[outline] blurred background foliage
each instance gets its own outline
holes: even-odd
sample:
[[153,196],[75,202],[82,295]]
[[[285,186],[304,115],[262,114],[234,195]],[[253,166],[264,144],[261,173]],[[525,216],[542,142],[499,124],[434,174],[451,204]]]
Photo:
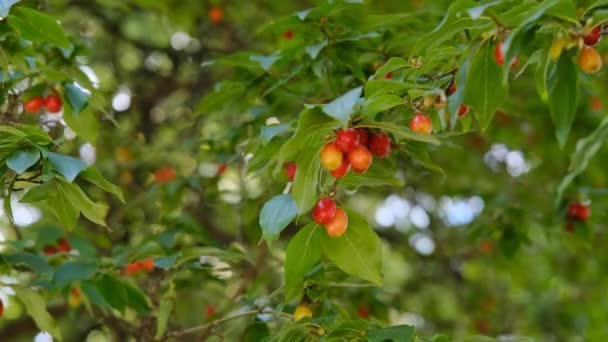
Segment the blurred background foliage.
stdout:
[[[148,257],[156,257],[156,271],[132,276],[156,309],[171,285],[175,292],[175,313],[170,317],[169,332],[204,324],[236,310],[282,306],[277,290],[281,285],[286,243],[302,224],[292,224],[271,248],[262,243],[258,217],[263,202],[284,189],[287,179],[255,156],[273,156],[282,137],[267,145],[259,132],[271,119],[291,124],[306,103],[324,103],[344,93],[354,80],[365,80],[391,56],[409,57],[419,37],[435,29],[452,1],[366,1],[361,7],[311,14],[312,18],[330,18],[329,34],[313,24],[303,22],[292,14],[321,4],[315,1],[25,0],[18,3],[58,17],[74,45],[75,60],[96,90],[98,123],[91,123],[94,140],[66,136],[60,150],[96,164],[104,176],[124,189],[126,205],[97,189],[88,189],[90,196],[109,204],[108,229],[82,221],[68,234],[48,213],[16,202],[13,206],[25,238],[31,237],[39,250],[65,235],[75,249],[99,259],[99,267],[108,269]],[[346,204],[366,216],[383,240],[385,286],[377,289],[347,276],[325,262],[322,286],[308,295],[321,299],[317,314],[340,312],[384,325],[413,324],[421,337],[442,333],[455,338],[472,335],[504,336],[521,335],[540,341],[603,341],[607,339],[608,298],[605,294],[607,254],[602,251],[606,241],[607,151],[603,147],[567,192],[560,209],[554,207],[555,189],[567,170],[576,141],[590,134],[606,114],[606,107],[596,102],[606,95],[606,71],[581,81],[585,85],[569,141],[563,149],[558,146],[547,106],[537,96],[532,73],[511,80],[509,101],[501,107],[488,131],[452,135],[445,131],[440,147],[413,143],[395,153],[397,176],[406,184],[401,187],[373,187],[351,192]],[[49,312],[56,318],[67,341],[100,341],[102,335],[113,341],[152,340],[155,330],[154,314],[136,315],[131,309],[119,316],[88,305],[68,305],[69,289],[55,290],[48,300]],[[200,340],[251,340],[277,330],[285,320],[259,315],[257,320],[238,319],[200,333]],[[6,304],[0,327],[1,341],[30,341],[39,331],[7,289],[0,296]],[[565,205],[569,199],[588,203],[593,213],[588,223],[577,223],[574,232],[565,231]],[[381,31],[383,37],[339,42],[340,48],[318,50],[312,62],[303,48],[334,34],[337,40],[372,31]],[[451,43],[434,49],[427,57],[446,61],[439,71],[445,72],[459,66],[456,56],[466,47]],[[158,259],[181,254],[188,267],[160,269]],[[0,279],[3,283],[30,277],[4,264]],[[158,182],[158,169],[172,167],[177,177]],[[50,52],[40,56],[49,67],[63,62]],[[14,239],[4,215],[3,240]],[[48,263],[57,267],[65,256],[51,256]],[[271,56],[280,48],[284,57],[275,62]],[[296,301],[279,308],[292,313]],[[50,125],[51,132],[61,132],[63,125]],[[242,51],[256,51],[257,61]],[[208,258],[196,264],[194,255]],[[598,49],[606,53],[605,41]],[[590,1],[576,4],[584,8]]]

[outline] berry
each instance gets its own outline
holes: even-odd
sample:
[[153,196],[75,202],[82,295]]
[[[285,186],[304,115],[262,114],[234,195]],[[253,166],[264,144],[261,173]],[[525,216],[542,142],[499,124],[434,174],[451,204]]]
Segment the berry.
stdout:
[[494,53],[495,59],[497,63],[497,64],[502,65],[504,64],[504,57],[501,50],[502,43],[500,43],[496,45]]
[[588,74],[592,74],[596,73],[601,69],[602,65],[602,60],[600,55],[596,49],[592,47],[587,47],[586,45],[580,53],[577,60],[581,70]]
[[589,46],[593,46],[597,44],[601,39],[602,35],[601,34],[601,25],[599,25],[595,27],[586,35],[582,37],[585,44]]
[[213,316],[214,315],[216,311],[216,307],[213,305],[209,305],[206,309],[206,317],[209,318]]
[[602,101],[599,97],[595,96],[591,98],[591,109],[595,112],[600,112],[602,109],[603,105]]
[[288,40],[291,40],[292,39],[294,35],[293,31],[289,30],[283,33],[283,37]]
[[393,76],[391,72],[390,72],[384,75],[385,80],[386,79],[392,79]]
[[124,268],[124,272],[128,275],[132,275],[136,273],[141,269],[142,265],[138,262],[128,263]]
[[343,153],[338,147],[335,143],[327,143],[323,148],[321,154],[321,161],[325,168],[329,170],[334,170],[339,167],[342,161],[343,157]]
[[164,166],[160,168],[154,173],[154,182],[158,184],[169,182],[175,179],[176,175],[176,171],[172,167],[166,166]]
[[154,260],[152,259],[147,259],[145,260],[140,262],[140,267],[147,271],[148,272],[153,271],[155,267],[154,264]]
[[225,163],[223,163],[219,165],[217,171],[217,175],[219,176],[223,174],[226,170],[227,168],[227,164]]
[[357,311],[358,316],[362,319],[366,319],[369,318],[369,312],[367,308],[363,305],[360,305]]
[[567,211],[567,216],[571,218],[577,219],[582,221],[586,221],[590,216],[591,213],[589,208],[586,206],[578,202],[574,202],[569,204]]
[[208,16],[211,21],[215,23],[219,23],[223,19],[224,15],[222,8],[218,7],[219,6],[215,6],[211,8],[208,13]]
[[4,305],[1,299],[0,302],[0,318],[2,318],[4,310]]
[[458,111],[458,117],[461,117],[467,114],[468,113],[470,108],[467,106],[463,104],[461,104]]
[[344,130],[339,130],[337,133],[335,143],[336,145],[341,151],[346,153],[349,152],[357,146],[359,145],[359,136],[354,129],[348,129]]
[[410,129],[414,132],[420,134],[430,134],[432,131],[432,123],[429,117],[419,113],[418,113],[411,119],[410,124]]
[[369,146],[370,152],[374,155],[382,158],[386,157],[390,154],[391,150],[391,142],[389,137],[384,133],[381,133],[372,135],[370,141]]
[[46,255],[53,255],[59,252],[55,246],[45,246],[43,250]]
[[68,305],[71,307],[79,307],[82,302],[81,294],[79,289],[77,288],[72,288],[70,292],[70,294],[68,298]]
[[37,112],[41,109],[44,104],[44,100],[42,97],[38,96],[33,98],[32,98],[24,103],[24,109],[26,112],[33,113]]
[[295,321],[299,320],[306,317],[311,318],[312,318],[312,313],[311,309],[307,306],[303,305],[298,305],[295,310],[293,316]]
[[44,105],[46,109],[49,113],[56,113],[61,111],[62,105],[62,101],[60,97],[54,94],[51,94],[44,99]]
[[343,235],[347,229],[348,223],[348,219],[346,213],[342,208],[337,208],[334,217],[327,223],[325,225],[326,230],[329,237],[333,238],[337,238]]
[[358,128],[356,130],[359,136],[359,145],[367,146],[369,139],[369,134],[366,128]]
[[479,246],[480,251],[485,254],[491,254],[493,250],[493,245],[492,241],[488,240],[481,240]]
[[62,238],[58,240],[58,251],[62,252],[66,252],[66,253],[71,251],[71,247],[68,241],[67,240]]
[[580,220],[585,221],[590,217],[591,213],[589,207],[582,205],[581,205],[580,209],[579,207],[578,217]]
[[316,204],[313,210],[312,215],[314,220],[319,224],[325,224],[332,220],[336,213],[336,207],[334,201],[330,198],[324,197],[319,200]]
[[335,177],[336,178],[341,178],[345,176],[348,172],[350,169],[351,165],[347,158],[343,158],[342,162],[338,168],[334,170],[330,171],[331,175]]
[[348,153],[348,159],[352,167],[354,172],[359,173],[365,173],[371,164],[372,162],[372,155],[368,148],[364,146],[358,146],[354,149]]
[[448,87],[445,92],[447,97],[448,96],[449,96],[456,92],[456,85],[454,81],[451,81]]
[[291,181],[293,181],[295,177],[296,171],[296,165],[295,161],[290,161],[285,164],[285,172],[287,176],[287,178]]

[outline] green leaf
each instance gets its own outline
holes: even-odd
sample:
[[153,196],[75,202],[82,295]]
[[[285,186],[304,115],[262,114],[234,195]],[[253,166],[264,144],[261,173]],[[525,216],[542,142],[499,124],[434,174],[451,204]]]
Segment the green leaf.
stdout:
[[8,16],[8,24],[14,29],[20,32],[23,38],[32,41],[46,42],[65,48],[69,48],[70,44],[62,28],[55,18],[30,8],[20,7],[17,10],[18,14],[12,13],[14,14]]
[[8,254],[2,254],[0,258],[5,262],[12,265],[24,265],[29,268],[36,273],[39,274],[51,273],[52,269],[48,263],[46,259],[37,254],[21,252],[16,253]]
[[104,301],[106,301],[110,307],[119,311],[123,311],[127,306],[127,292],[121,281],[120,281],[115,277],[107,274],[103,274],[95,283],[95,288],[101,295]]
[[407,325],[398,325],[379,329],[368,329],[366,332],[366,336],[370,342],[383,342],[387,341],[398,342],[411,342],[415,341],[415,331],[414,327]]
[[380,286],[382,283],[381,269],[382,263],[382,248],[380,240],[376,233],[372,230],[367,221],[357,213],[348,209],[345,209],[348,219],[348,224],[346,232],[340,238],[331,238],[326,234],[322,234],[321,240],[324,253],[339,268],[345,272],[371,282]]
[[73,261],[75,262],[67,262],[62,264],[55,272],[53,276],[53,279],[57,287],[62,288],[67,285],[73,282],[84,280],[92,278],[97,270],[97,264],[95,263]]
[[22,150],[18,150],[14,152],[7,158],[6,162],[7,166],[18,174],[22,174],[23,173],[32,166],[37,163],[40,158],[40,151],[36,148],[30,147]]
[[64,181],[65,180],[58,179],[58,190],[68,198],[72,205],[84,215],[89,220],[100,225],[105,226],[105,217],[109,208],[104,205],[93,202],[82,190],[78,185]]
[[298,169],[295,176],[293,184],[292,192],[299,214],[303,214],[309,211],[314,205],[317,199],[317,189],[321,167],[321,163],[320,159],[321,147],[316,148],[309,148],[301,151],[296,160],[296,165],[298,165]]
[[286,132],[290,129],[291,125],[292,124],[280,124],[276,125],[264,126],[261,129],[261,135],[264,142],[264,144],[266,144],[272,140],[275,136],[280,135]]
[[439,166],[432,162],[428,149],[423,146],[419,144],[410,144],[405,148],[405,152],[414,160],[426,168],[444,175],[446,174],[444,170]]
[[392,133],[396,137],[401,139],[418,141],[438,145],[440,144],[438,138],[433,135],[427,134],[419,134],[411,132],[410,130],[404,127],[401,127],[391,122],[381,122],[369,120],[363,120],[355,126],[358,127],[363,127],[380,129],[384,131]]
[[485,130],[489,125],[498,107],[506,100],[507,94],[507,87],[502,81],[502,69],[495,60],[494,55],[494,48],[488,39],[481,44],[472,60],[467,81],[467,85],[464,97],[464,101],[468,106],[472,107],[482,129]]
[[321,256],[321,235],[323,232],[323,228],[317,224],[313,222],[300,229],[296,235],[291,240],[286,250],[285,265],[285,281],[286,293],[288,293],[303,281],[307,272],[318,262]]
[[588,136],[577,141],[575,150],[570,157],[570,164],[568,169],[568,173],[561,181],[557,189],[557,195],[555,201],[556,207],[562,199],[564,192],[574,179],[588,167],[590,161],[601,148],[608,137],[608,117],[605,117],[597,128],[590,134]]
[[404,100],[400,97],[396,95],[392,94],[379,94],[381,95],[371,97],[365,102],[363,112],[364,117],[372,118],[378,113],[395,107],[404,104]]
[[273,64],[277,61],[281,59],[281,56],[277,55],[266,56],[254,55],[253,55],[249,58],[253,61],[258,62],[261,67],[266,71],[268,71]]
[[398,81],[383,79],[374,79],[366,82],[364,93],[366,98],[370,98],[377,94],[383,94],[388,93],[401,94],[405,92],[405,90],[413,88],[422,88],[424,87],[419,85],[410,83],[406,83]]
[[71,83],[64,83],[65,91],[65,95],[74,115],[77,115],[87,106],[89,94],[86,93],[82,88],[78,87],[75,83],[71,82]]
[[142,291],[139,287],[125,282],[122,283],[126,290],[127,298],[127,305],[135,310],[136,312],[141,314],[149,312],[151,308],[150,305],[150,301],[146,295]]
[[121,202],[125,203],[125,201],[121,188],[115,185],[109,181],[105,178],[103,176],[97,168],[93,166],[89,166],[89,167],[80,173],[79,177],[88,181],[107,192],[114,194]]
[[292,196],[288,194],[282,194],[274,197],[264,204],[260,214],[259,221],[262,230],[263,238],[269,243],[277,239],[281,231],[295,218],[298,213],[298,209]]
[[471,62],[471,58],[468,54],[464,59],[457,72],[454,77],[456,87],[456,91],[451,95],[447,98],[449,113],[450,111],[450,123],[451,127],[454,127],[458,118],[458,112],[461,104],[463,104],[464,97],[466,90],[468,73]]
[[312,45],[306,47],[305,49],[306,51],[313,60],[315,60],[318,55],[323,48],[327,46],[327,42],[326,40],[319,43]]
[[87,164],[83,161],[79,159],[70,156],[59,154],[53,152],[49,152],[47,157],[50,162],[55,169],[60,173],[70,182],[74,180],[79,173],[87,168]]
[[402,69],[407,68],[411,66],[409,62],[403,58],[399,57],[391,57],[386,63],[376,70],[374,77],[382,77],[391,72]]
[[564,51],[557,62],[552,68],[547,81],[548,98],[551,117],[556,127],[555,133],[558,141],[561,147],[565,146],[572,124],[576,115],[576,111],[578,96],[578,81],[577,66],[572,62],[572,58],[570,54]]
[[99,123],[97,119],[91,110],[86,109],[81,112],[77,114],[73,113],[70,106],[63,106],[63,117],[69,127],[77,134],[85,139],[90,142],[95,142],[97,138],[98,134],[99,127]]
[[174,309],[175,305],[175,287],[173,282],[170,282],[169,287],[163,296],[160,302],[156,315],[156,331],[154,339],[159,340],[163,337],[167,329],[169,319]]
[[322,106],[323,112],[339,121],[344,125],[348,124],[350,118],[354,111],[355,106],[359,100],[362,93],[363,87],[359,87],[352,89],[343,95],[335,99],[329,103]]
[[47,332],[60,341],[62,340],[61,332],[57,324],[46,308],[46,302],[42,296],[32,290],[31,289],[15,285],[11,285],[11,287],[15,293],[15,294],[21,301],[23,303],[28,314],[34,321],[40,330]]
[[0,17],[4,17],[2,18],[8,17],[11,6],[19,2],[21,0],[0,0]]
[[367,186],[371,187],[388,186],[402,187],[404,183],[395,177],[395,170],[385,159],[375,158],[369,169],[363,174],[356,173],[352,170],[344,177],[338,180],[339,184],[349,189],[354,189],[360,186]]

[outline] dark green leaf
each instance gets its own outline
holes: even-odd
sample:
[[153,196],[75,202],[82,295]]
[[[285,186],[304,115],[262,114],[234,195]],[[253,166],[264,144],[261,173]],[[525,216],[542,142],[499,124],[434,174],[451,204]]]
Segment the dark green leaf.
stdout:
[[296,235],[291,240],[286,250],[285,265],[285,284],[287,293],[303,281],[307,272],[318,262],[321,256],[321,236],[324,232],[322,227],[313,222],[300,229]]
[[21,252],[16,252],[18,253],[6,254],[1,255],[2,260],[8,264],[17,265],[25,265],[33,271],[38,274],[50,273],[52,270],[47,261],[42,257],[36,254]]
[[175,287],[173,282],[171,282],[168,289],[163,296],[160,302],[156,315],[156,331],[154,339],[157,340],[161,339],[164,335],[166,331],[171,313],[173,312],[175,305]]
[[68,48],[70,44],[62,28],[55,18],[30,8],[19,7],[16,12],[8,16],[8,24],[16,30],[20,32],[23,38],[32,41],[38,41],[51,43],[60,47]]
[[411,342],[415,341],[415,331],[414,327],[406,325],[398,325],[380,329],[370,329],[366,331],[366,336],[370,342],[383,342],[387,341],[398,342]]
[[61,265],[55,272],[53,276],[54,281],[57,287],[61,288],[73,282],[82,280],[89,279],[94,275],[97,270],[97,263],[91,263],[79,262],[73,261],[75,262],[67,262]]
[[269,243],[277,239],[281,231],[295,218],[298,213],[298,209],[293,197],[287,193],[273,197],[270,201],[266,202],[261,211],[259,219],[259,223],[262,229],[263,238]]
[[74,115],[78,116],[83,109],[85,108],[88,103],[88,98],[89,94],[88,94],[81,88],[72,82],[72,83],[64,83],[65,91],[65,95]]
[[552,119],[556,127],[555,133],[560,146],[564,146],[566,142],[573,122],[576,115],[576,109],[578,97],[578,83],[577,66],[572,62],[572,58],[570,54],[564,51],[557,62],[553,67],[547,80],[547,85],[549,105]]
[[321,163],[320,159],[321,147],[316,148],[309,148],[301,151],[296,160],[296,165],[299,166],[294,179],[292,192],[297,208],[299,214],[303,214],[309,211],[314,205],[317,199],[317,189],[321,167]]

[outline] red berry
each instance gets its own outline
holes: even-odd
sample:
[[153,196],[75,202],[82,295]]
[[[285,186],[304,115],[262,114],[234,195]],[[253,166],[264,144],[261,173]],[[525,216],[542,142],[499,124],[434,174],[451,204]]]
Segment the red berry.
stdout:
[[124,268],[124,270],[127,275],[132,275],[138,272],[142,267],[141,263],[137,262],[127,264]]
[[493,245],[492,241],[488,240],[481,240],[479,246],[481,252],[485,254],[491,254],[493,250]]
[[44,100],[42,97],[38,96],[33,98],[32,98],[24,103],[24,110],[27,112],[33,113],[37,112],[41,109],[44,104]]
[[285,172],[287,176],[287,178],[291,181],[293,181],[295,177],[296,171],[296,165],[295,161],[290,161],[285,164]]
[[589,218],[591,213],[589,208],[586,206],[578,202],[574,202],[569,204],[567,211],[567,215],[568,217],[584,221],[588,219]]
[[565,226],[564,228],[566,232],[571,233],[573,233],[575,229],[573,222],[569,221],[568,221]]
[[293,31],[289,30],[283,33],[283,37],[288,40],[291,40],[292,39],[294,35]]
[[391,72],[390,72],[386,74],[385,74],[384,78],[387,79],[392,79],[393,76]]
[[329,222],[333,218],[336,213],[336,207],[334,201],[330,198],[325,197],[320,199],[315,206],[312,213],[313,219],[319,224],[325,224]]
[[166,166],[164,166],[160,168],[154,173],[154,182],[158,184],[162,183],[169,182],[175,179],[176,175],[176,171],[172,167]]
[[321,161],[325,168],[329,170],[334,170],[339,167],[342,161],[343,157],[343,153],[338,146],[334,143],[327,143],[323,148],[321,154]]
[[217,170],[217,174],[218,176],[223,174],[226,170],[227,168],[227,164],[225,163],[223,163],[219,165]]
[[63,252],[69,252],[71,251],[71,247],[68,241],[67,240],[62,238],[58,240],[58,251]]
[[360,305],[357,311],[358,315],[361,319],[367,319],[369,316],[369,312],[367,308],[363,305]]
[[2,318],[4,310],[4,305],[1,299],[0,302],[0,318]]
[[219,6],[214,6],[209,10],[208,15],[210,20],[215,23],[221,22],[224,16],[224,13],[222,9],[223,8],[217,7]]
[[601,25],[599,25],[595,27],[586,35],[582,37],[585,44],[589,46],[593,46],[597,44],[601,39],[602,35],[601,34]]
[[367,146],[369,139],[369,134],[366,128],[358,128],[356,130],[359,136],[359,145]]
[[336,178],[341,178],[345,176],[348,172],[350,169],[351,165],[347,158],[343,158],[341,165],[336,169],[331,171],[330,170],[331,175],[335,177]]
[[467,106],[463,104],[461,104],[458,111],[458,117],[460,117],[464,116],[468,113],[470,108]]
[[591,98],[591,109],[595,112],[600,112],[602,109],[603,105],[602,101],[599,97],[595,96]]
[[449,96],[456,92],[456,85],[454,81],[451,81],[448,87],[445,92],[446,92],[446,96]]
[[589,207],[585,206],[586,205],[581,205],[579,209],[578,215],[578,219],[585,221],[590,217],[591,213]]
[[337,238],[343,235],[347,228],[348,224],[348,220],[347,216],[345,212],[342,208],[337,208],[334,217],[327,223],[325,225],[326,231],[328,235],[332,238]]
[[216,307],[213,305],[211,305],[207,307],[206,312],[206,317],[209,318],[214,315],[216,311]]
[[79,289],[77,288],[72,288],[71,291],[71,295],[77,298],[80,298],[81,297],[81,293]]
[[389,137],[384,133],[380,133],[372,135],[370,140],[369,147],[370,150],[373,155],[383,158],[388,156],[391,151],[391,142]]
[[429,117],[419,113],[418,113],[411,119],[410,124],[410,129],[414,132],[420,134],[430,134],[432,131],[432,123]]
[[53,255],[59,252],[55,246],[45,246],[43,250],[46,255]]
[[154,268],[155,268],[153,259],[147,259],[145,260],[140,262],[140,267],[144,269],[149,272],[154,270]]
[[496,46],[494,53],[495,59],[496,61],[499,65],[503,65],[504,63],[504,57],[501,50],[502,43],[498,43]]
[[372,155],[368,148],[360,145],[347,154],[348,159],[352,167],[354,172],[359,173],[365,173],[371,164],[372,162]]
[[56,113],[61,111],[62,105],[62,101],[60,97],[54,94],[51,94],[44,99],[44,105],[46,109],[49,113]]
[[339,130],[337,133],[335,143],[336,145],[341,151],[346,153],[351,151],[354,148],[359,145],[359,134],[353,129],[348,129],[344,130]]

